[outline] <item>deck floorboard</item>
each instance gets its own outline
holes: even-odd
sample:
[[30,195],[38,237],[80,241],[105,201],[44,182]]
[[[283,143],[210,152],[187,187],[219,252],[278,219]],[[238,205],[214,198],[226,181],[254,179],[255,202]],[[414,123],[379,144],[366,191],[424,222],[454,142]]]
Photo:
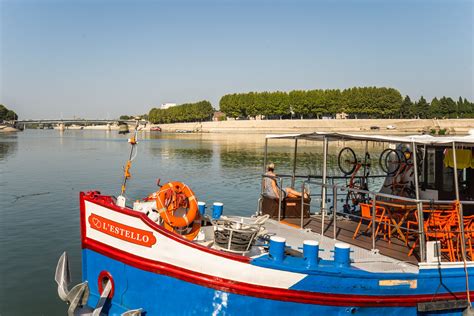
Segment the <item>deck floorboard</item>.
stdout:
[[[371,231],[370,228],[367,234],[360,234],[353,240],[353,235],[358,224],[358,221],[346,219],[338,219],[336,224],[336,239],[368,250],[372,249],[372,239],[370,235]],[[409,247],[404,242],[392,236],[390,243],[379,236],[375,245],[381,254],[398,260],[417,264],[418,260],[414,255],[408,257]],[[304,228],[307,228],[316,233],[321,234],[321,217],[317,216],[313,216],[308,219],[304,219]],[[325,218],[324,236],[332,238],[334,237],[334,223],[331,216]],[[298,218],[287,218],[283,220],[285,222],[299,227],[301,220]],[[362,224],[361,227],[360,232],[364,232],[367,228],[367,224]]]

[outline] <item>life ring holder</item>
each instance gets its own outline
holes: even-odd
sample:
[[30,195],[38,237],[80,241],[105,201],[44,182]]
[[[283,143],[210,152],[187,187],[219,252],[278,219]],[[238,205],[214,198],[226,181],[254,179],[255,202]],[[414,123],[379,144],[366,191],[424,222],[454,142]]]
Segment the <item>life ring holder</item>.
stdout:
[[173,227],[168,224],[169,223],[163,222],[163,227],[169,231],[170,231],[180,235],[186,239],[190,240],[194,240],[199,233],[200,232],[201,224],[201,217],[200,215],[195,218],[192,224],[191,231],[185,234],[181,233],[179,228]]

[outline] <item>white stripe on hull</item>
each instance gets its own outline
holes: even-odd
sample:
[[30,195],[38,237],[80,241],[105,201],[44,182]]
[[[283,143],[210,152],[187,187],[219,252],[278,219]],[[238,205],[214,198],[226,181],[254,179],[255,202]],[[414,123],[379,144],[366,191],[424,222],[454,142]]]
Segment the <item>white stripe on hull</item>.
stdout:
[[[230,280],[257,285],[279,288],[289,288],[303,279],[308,275],[304,274],[264,268],[218,256],[213,254],[201,251],[166,237],[162,235],[149,226],[139,218],[120,213],[90,202],[85,200],[85,215],[86,237],[92,239],[122,251],[141,257],[152,260],[166,263],[193,271]],[[156,242],[151,248],[138,245],[113,237],[97,230],[91,228],[87,218],[93,213],[121,224],[148,231],[152,231],[156,238]]]

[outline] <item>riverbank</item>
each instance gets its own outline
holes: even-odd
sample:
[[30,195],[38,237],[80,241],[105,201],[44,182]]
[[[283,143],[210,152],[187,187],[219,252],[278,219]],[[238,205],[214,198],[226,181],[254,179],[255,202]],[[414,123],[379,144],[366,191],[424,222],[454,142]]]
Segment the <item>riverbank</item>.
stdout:
[[429,133],[434,130],[437,133],[441,130],[449,134],[467,134],[469,130],[474,128],[474,119],[447,119],[443,120],[431,119],[412,119],[408,120],[392,119],[357,119],[335,120],[293,120],[234,120],[214,122],[190,123],[158,124],[164,132],[188,131],[208,133],[262,133],[266,134],[273,133],[321,132],[371,133],[372,134],[410,134]]
[[[150,131],[152,127],[159,126],[163,132],[197,132],[202,133],[251,134],[291,133],[314,132],[339,132],[365,134],[404,135],[427,133],[436,134],[454,134],[463,135],[468,134],[469,130],[474,128],[474,119],[446,119],[442,120],[432,119],[412,119],[408,120],[394,119],[356,119],[334,120],[296,120],[234,120],[222,121],[164,124],[148,124],[140,126],[140,130],[146,131]],[[118,130],[119,126],[114,124],[104,125],[80,126],[81,125],[63,126],[67,130]],[[128,126],[131,132],[134,127],[134,123]],[[55,126],[54,129],[61,129],[61,126]],[[15,129],[4,131],[18,131]]]
[[0,125],[0,133],[16,132],[20,130],[17,129],[9,126],[4,125]]

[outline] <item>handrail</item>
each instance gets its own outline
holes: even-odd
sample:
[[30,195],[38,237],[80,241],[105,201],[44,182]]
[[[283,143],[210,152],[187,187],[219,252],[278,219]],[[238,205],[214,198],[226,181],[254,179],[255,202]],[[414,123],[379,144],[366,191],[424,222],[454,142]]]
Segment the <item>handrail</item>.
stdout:
[[[420,202],[425,203],[451,204],[456,202],[456,200],[435,200],[421,199],[417,200],[417,199],[384,193],[366,190],[353,188],[349,188],[345,185],[329,184],[325,184],[325,185],[321,182],[315,182],[307,181],[306,183],[314,184],[331,188],[336,187],[342,191],[346,190],[358,193],[364,193],[370,195],[376,194],[377,196],[382,197],[401,200],[404,201],[416,203]],[[468,205],[474,205],[474,201],[459,201],[460,203]]]
[[[294,177],[296,178],[303,179],[322,179],[322,175],[295,175]],[[383,175],[376,175],[363,176],[361,175],[353,177],[355,178],[385,178],[388,176],[385,174]],[[327,178],[330,179],[347,179],[351,177],[349,176],[329,176],[328,174]],[[293,176],[294,175],[284,174],[278,174],[278,176],[288,178],[292,178]]]

